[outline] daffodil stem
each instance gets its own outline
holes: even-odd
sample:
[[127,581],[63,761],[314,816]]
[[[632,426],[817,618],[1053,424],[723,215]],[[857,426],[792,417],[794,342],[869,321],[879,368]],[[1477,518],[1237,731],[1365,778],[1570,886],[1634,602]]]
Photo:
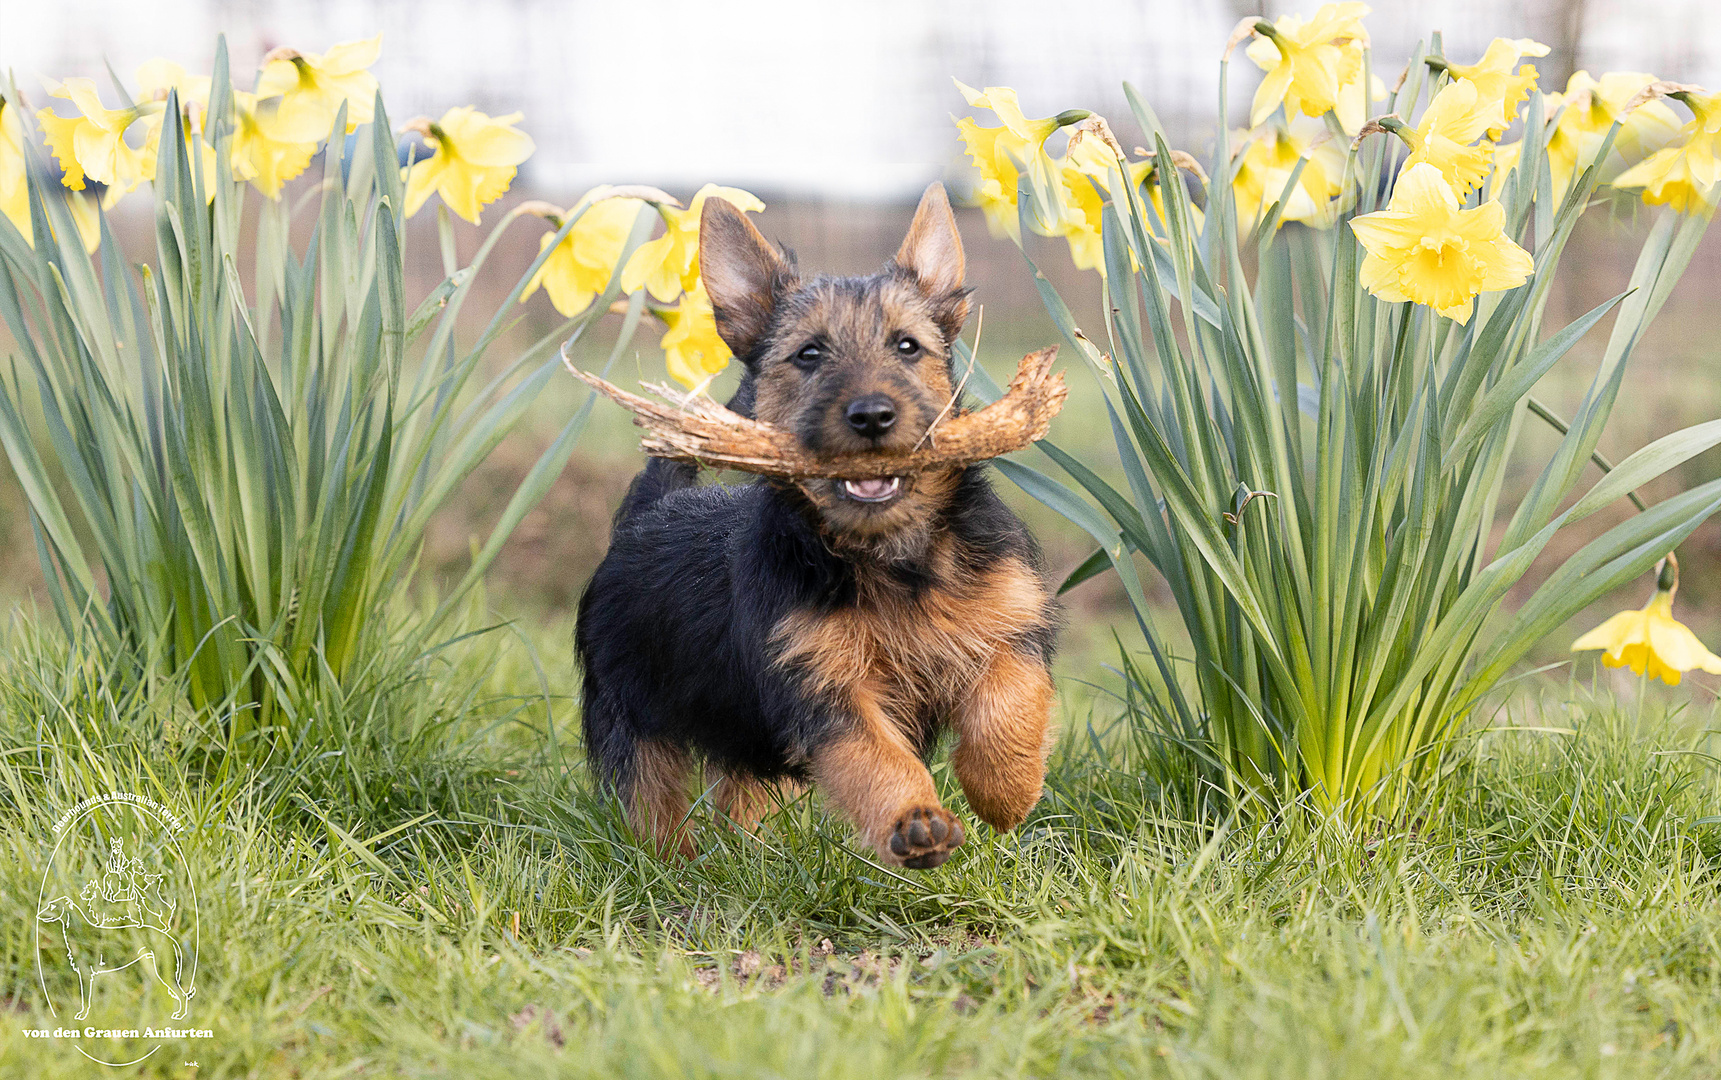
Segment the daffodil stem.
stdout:
[[[1528,396],[1527,401],[1529,409],[1564,436],[1569,432],[1569,425],[1540,402],[1533,396]],[[1605,473],[1613,472],[1614,464],[1598,451],[1591,452],[1590,459]],[[1640,512],[1646,511],[1647,507],[1635,491],[1629,491],[1627,496]]]

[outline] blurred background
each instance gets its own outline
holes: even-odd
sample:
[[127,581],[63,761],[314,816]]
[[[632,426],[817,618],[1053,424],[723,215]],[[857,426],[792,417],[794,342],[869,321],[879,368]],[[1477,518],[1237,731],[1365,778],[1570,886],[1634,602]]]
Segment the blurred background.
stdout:
[[[1318,5],[1182,0],[876,0],[841,5],[773,0],[296,0],[0,1],[0,61],[29,95],[44,77],[91,76],[106,85],[105,65],[128,81],[139,63],[158,56],[207,72],[218,32],[227,35],[236,83],[245,86],[258,58],[277,44],[318,52],[339,41],[384,34],[377,74],[394,122],[468,103],[494,115],[519,111],[538,147],[501,205],[531,197],[567,205],[593,183],[652,183],[684,197],[707,181],[746,187],[767,201],[760,228],[798,251],[803,267],[843,272],[873,270],[895,250],[923,185],[944,178],[960,193],[967,177],[951,117],[968,111],[951,81],[1016,87],[1030,117],[1082,106],[1107,115],[1127,148],[1141,141],[1120,89],[1129,80],[1163,119],[1175,143],[1204,159],[1213,152],[1219,58],[1232,27],[1245,15],[1311,14]],[[1375,71],[1391,83],[1417,41],[1438,30],[1448,56],[1471,62],[1494,36],[1531,37],[1552,47],[1539,65],[1545,90],[1560,90],[1575,69],[1648,71],[1661,78],[1721,87],[1721,6],[1710,0],[1450,0],[1371,5]],[[563,626],[590,569],[602,557],[611,512],[640,460],[627,418],[604,404],[558,487],[522,527],[492,576],[491,602],[503,614]],[[1721,244],[1712,232],[1644,346],[1601,449],[1616,459],[1676,426],[1721,416]],[[995,374],[1008,374],[1023,351],[1056,341],[1018,251],[988,234],[977,210],[959,212],[985,328],[977,351]],[[441,521],[427,564],[445,574],[457,570],[580,394],[567,384],[545,394],[531,423],[499,450]],[[1558,326],[1624,288],[1645,223],[1593,212],[1569,249],[1547,321]],[[1130,641],[1133,626],[1111,579],[1101,577],[1073,591],[1065,671],[1087,679],[1113,653],[1112,624]],[[1721,642],[1721,526],[1709,523],[1685,545],[1681,613],[1713,646]],[[22,598],[39,582],[20,495],[9,474],[0,479],[0,593]],[[1108,473],[1115,459],[1084,374],[1075,370],[1072,397],[1052,436]],[[1099,323],[1097,279],[1073,270],[1060,242],[1046,241],[1034,254],[1084,321]],[[1010,490],[1007,495],[1036,526],[1059,577],[1092,550],[1084,536]],[[1568,412],[1587,384],[1603,342],[1596,333],[1549,375],[1543,398]],[[488,276],[499,297],[538,252],[538,227],[517,225]],[[115,211],[116,226],[140,260],[151,252],[146,198],[132,196]],[[430,212],[412,221],[424,291],[441,278]],[[1721,472],[1721,455],[1699,457],[1646,493],[1657,498]],[[1260,73],[1239,54],[1233,67],[1229,124],[1239,126]],[[654,331],[644,327],[628,360],[643,379],[663,377]],[[554,323],[542,294],[522,308],[518,340],[532,340]],[[1648,579],[1574,621],[1574,627],[1646,598]],[[1524,469],[1538,468],[1553,440],[1533,430],[1523,443]],[[1570,635],[1557,635],[1543,647],[1547,659],[1562,657]],[[464,257],[482,232],[458,223]]]
[[[716,179],[777,197],[905,201],[944,173],[954,154],[949,115],[964,108],[950,81],[1014,86],[1032,116],[1081,105],[1118,119],[1127,116],[1120,87],[1126,79],[1143,92],[1175,137],[1198,145],[1213,128],[1216,63],[1232,27],[1245,15],[1311,11],[1318,6],[1217,0],[877,0],[844,4],[783,0],[231,0],[55,0],[51,3],[8,0],[0,8],[0,60],[20,75],[100,74],[106,61],[124,76],[153,55],[206,71],[214,35],[226,33],[236,73],[277,44],[318,52],[337,41],[384,34],[382,59],[374,66],[396,120],[470,103],[491,114],[522,111],[539,150],[522,172],[527,183],[557,191],[626,180],[683,188]],[[1558,90],[1576,69],[1649,71],[1667,79],[1715,85],[1721,72],[1721,7],[1708,0],[1426,0],[1375,3],[1369,20],[1377,71],[1390,81],[1417,40],[1439,30],[1452,57],[1477,58],[1493,36],[1532,37],[1553,49],[1539,64],[1545,86]],[[1251,65],[1239,58],[1239,91],[1252,90]],[[1233,93],[1237,123],[1249,95]]]

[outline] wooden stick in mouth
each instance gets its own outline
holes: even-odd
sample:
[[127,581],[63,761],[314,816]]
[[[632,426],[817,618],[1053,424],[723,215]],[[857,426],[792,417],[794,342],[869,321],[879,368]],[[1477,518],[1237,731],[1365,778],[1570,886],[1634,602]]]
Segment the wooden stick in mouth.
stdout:
[[1050,371],[1058,349],[1055,345],[1024,356],[1003,398],[973,411],[952,410],[914,450],[875,450],[828,455],[811,455],[791,432],[741,416],[707,397],[682,392],[661,384],[644,384],[644,389],[664,400],[658,401],[623,390],[592,373],[576,368],[563,352],[563,362],[576,377],[635,414],[633,423],[645,429],[640,446],[649,455],[783,478],[872,479],[907,475],[976,463],[1016,451],[1045,436],[1052,418],[1060,411],[1068,393],[1062,374]]

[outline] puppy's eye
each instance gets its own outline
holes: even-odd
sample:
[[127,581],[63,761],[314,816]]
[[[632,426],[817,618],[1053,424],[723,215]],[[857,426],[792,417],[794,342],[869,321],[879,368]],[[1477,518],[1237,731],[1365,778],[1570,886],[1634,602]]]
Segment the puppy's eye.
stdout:
[[905,359],[917,357],[923,351],[920,343],[912,337],[903,337],[897,342],[896,349],[899,356]]
[[817,367],[823,358],[824,351],[817,343],[809,343],[796,352],[790,359],[798,368],[809,371]]

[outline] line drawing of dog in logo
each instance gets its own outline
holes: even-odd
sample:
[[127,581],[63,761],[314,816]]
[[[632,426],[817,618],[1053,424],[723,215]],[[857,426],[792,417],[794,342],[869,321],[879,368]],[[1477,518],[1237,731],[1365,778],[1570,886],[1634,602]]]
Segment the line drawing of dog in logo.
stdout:
[[[187,971],[184,951],[170,924],[177,904],[161,895],[162,874],[146,874],[141,859],[127,860],[120,840],[111,841],[109,864],[99,880],[86,883],[79,893],[82,903],[65,894],[44,903],[37,914],[39,922],[60,924],[67,960],[79,979],[81,1008],[74,1019],[87,1019],[93,999],[96,977],[144,962],[155,979],[167,989],[176,1006],[171,1019],[184,1019],[196,987],[187,984],[195,975]],[[172,957],[172,981],[162,975],[162,959]],[[142,931],[145,944],[138,945],[135,931]]]

